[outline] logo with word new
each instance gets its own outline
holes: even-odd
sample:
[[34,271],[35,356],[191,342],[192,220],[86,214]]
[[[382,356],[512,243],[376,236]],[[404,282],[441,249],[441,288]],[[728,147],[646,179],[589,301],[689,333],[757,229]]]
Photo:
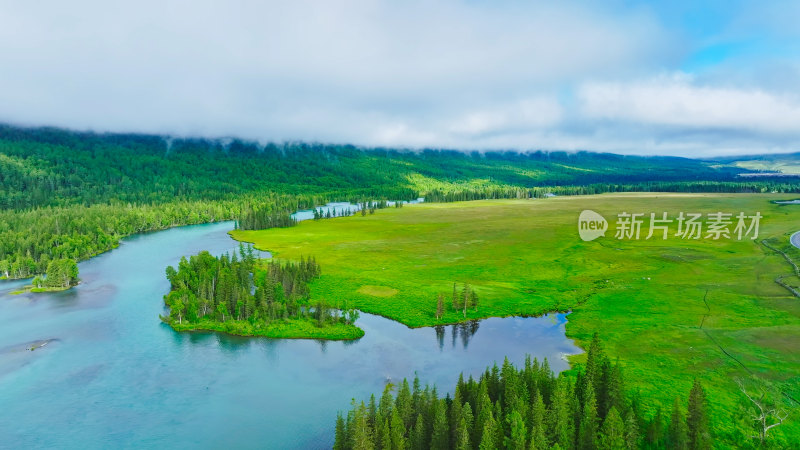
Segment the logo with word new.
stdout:
[[585,210],[580,213],[578,221],[578,229],[580,237],[583,241],[592,241],[604,235],[608,228],[608,223],[603,216],[598,213],[591,210]]
[[[714,212],[705,214],[680,212],[676,218],[670,218],[668,212],[654,213],[634,212],[636,213],[623,212],[616,215],[614,238],[621,240],[639,240],[644,236],[644,240],[659,239],[665,240],[671,237],[698,240],[702,238],[711,240],[730,239],[742,240],[744,239],[757,240],[759,233],[760,222],[763,216],[759,212],[749,215],[743,212],[737,214],[722,212]],[[610,226],[603,216],[591,210],[585,210],[580,213],[578,224],[580,238],[584,241],[592,241],[604,235]]]

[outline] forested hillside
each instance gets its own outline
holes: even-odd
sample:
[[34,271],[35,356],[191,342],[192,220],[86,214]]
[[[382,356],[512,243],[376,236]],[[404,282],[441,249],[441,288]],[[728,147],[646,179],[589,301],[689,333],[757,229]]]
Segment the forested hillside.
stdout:
[[581,194],[615,191],[659,191],[796,192],[800,185],[796,179],[742,180],[735,176],[743,169],[716,162],[667,157],[642,157],[592,153],[541,152],[521,153],[509,152],[467,153],[429,149],[416,152],[391,149],[360,149],[352,146],[299,143],[263,144],[233,140],[178,139],[148,135],[79,133],[49,128],[32,129],[0,125],[0,277],[22,278],[44,273],[50,260],[61,258],[84,259],[115,247],[120,238],[134,233],[188,224],[243,218],[245,224],[292,225],[288,213],[334,200],[358,201],[426,197],[428,201],[539,197],[548,193]]
[[719,159],[720,162],[741,168],[753,171],[772,173],[779,173],[797,176],[800,172],[800,153],[789,153],[787,154],[749,155]]

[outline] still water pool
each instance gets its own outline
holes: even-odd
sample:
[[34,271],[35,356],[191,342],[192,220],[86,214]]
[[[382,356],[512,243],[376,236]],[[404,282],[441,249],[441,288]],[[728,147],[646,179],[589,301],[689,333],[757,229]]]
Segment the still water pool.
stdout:
[[62,293],[12,295],[8,294],[25,281],[0,282],[0,448],[331,448],[336,411],[348,409],[351,398],[367,398],[370,393],[380,393],[385,383],[418,374],[422,382],[438,385],[442,393],[454,385],[459,373],[478,375],[488,365],[507,356],[515,365],[523,362],[525,354],[548,359],[555,371],[568,368],[561,356],[581,351],[565,336],[566,317],[561,313],[538,318],[496,318],[460,326],[412,329],[384,318],[363,313],[358,323],[367,333],[361,340],[346,343],[234,337],[209,333],[176,333],[158,320],[163,310],[162,296],[170,289],[163,272],[167,265],[175,265],[180,257],[206,249],[218,255],[239,245],[228,236],[232,222],[175,228],[126,238],[119,248],[79,264],[83,284]]

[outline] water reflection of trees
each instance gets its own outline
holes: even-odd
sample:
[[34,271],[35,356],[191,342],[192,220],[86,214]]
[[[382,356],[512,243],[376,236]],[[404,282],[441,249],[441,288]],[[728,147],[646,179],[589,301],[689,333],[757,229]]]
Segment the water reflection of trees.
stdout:
[[459,338],[464,349],[468,347],[470,339],[476,334],[479,328],[480,320],[473,320],[451,325],[442,325],[434,326],[436,336],[440,350],[443,350],[446,332],[448,326],[451,330],[451,346],[455,348]]

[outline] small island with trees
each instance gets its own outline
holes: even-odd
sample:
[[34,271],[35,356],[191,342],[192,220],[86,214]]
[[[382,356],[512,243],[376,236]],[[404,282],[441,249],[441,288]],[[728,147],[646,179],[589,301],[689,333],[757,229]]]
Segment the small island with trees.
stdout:
[[20,294],[28,292],[54,292],[67,290],[79,284],[80,280],[78,276],[79,271],[76,262],[68,258],[63,259],[50,260],[44,276],[38,275],[33,278],[31,284],[25,286],[21,289],[11,293],[13,294]]
[[177,331],[216,331],[243,336],[258,336],[274,338],[300,338],[334,340],[353,340],[364,336],[364,331],[353,324],[359,317],[358,310],[345,308],[340,309],[330,308],[323,302],[312,303],[308,283],[321,275],[320,267],[313,257],[301,258],[299,262],[264,261],[257,258],[251,245],[240,245],[239,251],[216,257],[205,251],[180,261],[177,268],[167,266],[166,275],[171,284],[171,291],[163,298],[170,313],[160,318]]

